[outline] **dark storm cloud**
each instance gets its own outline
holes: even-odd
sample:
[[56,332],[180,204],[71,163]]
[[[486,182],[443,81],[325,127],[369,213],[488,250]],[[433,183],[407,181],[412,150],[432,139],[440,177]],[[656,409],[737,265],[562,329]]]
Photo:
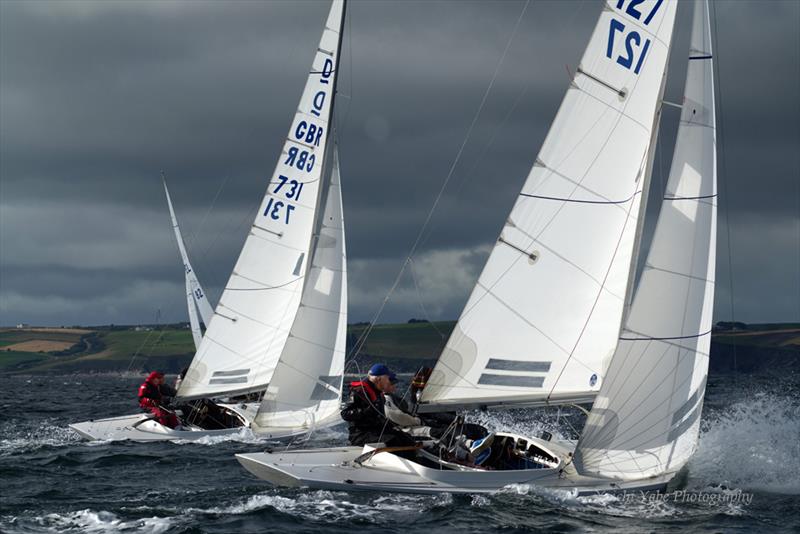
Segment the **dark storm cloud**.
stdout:
[[[159,307],[167,320],[185,320],[182,273],[171,233],[158,174],[165,170],[196,270],[214,299],[225,283],[272,169],[302,87],[328,8],[328,2],[3,2],[0,10],[0,324],[20,322],[59,324],[150,321]],[[350,271],[351,321],[369,319],[393,281],[459,149],[524,3],[509,2],[349,2],[337,107]],[[722,144],[720,163],[721,208],[729,211],[736,316],[745,320],[799,320],[800,304],[790,296],[800,294],[800,203],[798,147],[800,143],[799,3],[791,2],[720,2],[716,5]],[[601,8],[598,2],[531,2],[414,263],[416,280],[407,272],[383,318],[397,321],[426,312],[445,319],[457,316],[546,134]],[[666,99],[681,101],[691,7],[680,4]],[[652,207],[668,171],[678,112],[666,110],[659,142]],[[727,249],[720,248],[717,317],[729,317]],[[729,229],[720,218],[721,237]]]

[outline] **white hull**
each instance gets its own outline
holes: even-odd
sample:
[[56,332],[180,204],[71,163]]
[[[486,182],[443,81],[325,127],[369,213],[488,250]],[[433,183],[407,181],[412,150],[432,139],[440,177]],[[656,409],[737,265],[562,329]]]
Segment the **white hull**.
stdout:
[[450,469],[427,467],[389,452],[380,452],[358,464],[355,460],[383,445],[375,444],[367,446],[267,452],[236,455],[237,460],[252,474],[276,486],[353,491],[385,491],[411,493],[492,493],[510,485],[526,485],[566,491],[576,495],[643,490],[662,490],[675,473],[633,481],[588,477],[579,475],[569,461],[573,444],[568,442],[544,442],[536,439],[537,444],[543,443],[560,458],[558,467],[548,468],[509,470],[489,470],[465,467]]
[[[87,440],[110,441],[126,440],[140,442],[194,440],[210,437],[235,435],[249,429],[258,409],[258,403],[246,404],[218,404],[221,408],[236,412],[244,421],[244,425],[228,429],[208,430],[197,427],[190,427],[179,430],[170,429],[151,419],[150,414],[142,413],[88,421],[69,425],[71,429]],[[341,420],[337,417],[319,423],[312,428],[275,428],[265,433],[256,434],[259,438],[278,440],[304,435],[313,430],[334,425]]]

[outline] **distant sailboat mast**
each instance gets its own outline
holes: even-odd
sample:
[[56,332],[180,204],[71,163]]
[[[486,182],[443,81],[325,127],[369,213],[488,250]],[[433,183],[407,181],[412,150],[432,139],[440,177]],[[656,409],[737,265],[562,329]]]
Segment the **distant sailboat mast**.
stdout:
[[185,278],[187,305],[195,348],[199,348],[202,337],[202,332],[200,322],[198,318],[198,309],[203,322],[207,329],[213,315],[213,310],[190,262],[180,230],[167,185],[163,175],[162,178],[174,232],[185,271]]

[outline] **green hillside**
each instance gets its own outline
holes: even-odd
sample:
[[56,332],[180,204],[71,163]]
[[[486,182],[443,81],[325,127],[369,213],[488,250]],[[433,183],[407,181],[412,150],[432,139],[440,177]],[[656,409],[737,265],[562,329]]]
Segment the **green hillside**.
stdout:
[[[146,370],[158,369],[174,373],[188,365],[195,351],[190,331],[183,325],[132,327],[110,326],[66,329],[46,328],[0,329],[0,373],[47,373]],[[800,324],[779,324],[747,325],[740,323],[720,323],[712,338],[712,371],[749,370],[767,366],[796,365],[800,359]],[[347,372],[361,372],[376,361],[384,362],[401,372],[414,372],[419,366],[434,364],[454,326],[454,321],[430,323],[421,320],[408,323],[377,325],[373,328]],[[347,351],[349,356],[367,328],[367,324],[348,325]]]

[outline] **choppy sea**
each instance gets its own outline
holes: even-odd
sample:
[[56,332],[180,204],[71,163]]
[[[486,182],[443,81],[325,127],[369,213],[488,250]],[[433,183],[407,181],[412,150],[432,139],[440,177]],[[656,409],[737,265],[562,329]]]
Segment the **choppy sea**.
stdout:
[[[135,395],[141,377],[134,375],[5,376],[0,381],[0,531],[7,533],[242,533],[379,531],[384,532],[606,532],[799,532],[800,524],[800,380],[796,371],[767,376],[712,376],[709,380],[699,449],[691,461],[676,491],[665,494],[575,497],[568,493],[516,486],[488,496],[420,496],[383,493],[354,493],[273,488],[249,475],[233,458],[233,453],[259,451],[271,445],[243,431],[239,436],[198,442],[139,444],[120,442],[84,443],[66,427],[71,422],[136,412]],[[569,438],[579,424],[573,415],[548,410],[474,415],[489,427],[534,432],[544,429]],[[326,446],[344,443],[347,434],[343,426],[314,434],[304,446]]]

